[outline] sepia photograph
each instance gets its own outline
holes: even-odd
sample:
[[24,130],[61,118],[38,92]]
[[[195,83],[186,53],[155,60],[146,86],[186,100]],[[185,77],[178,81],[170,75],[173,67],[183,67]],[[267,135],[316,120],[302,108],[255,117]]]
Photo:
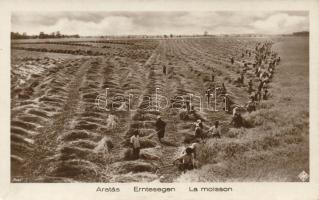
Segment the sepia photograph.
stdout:
[[159,183],[212,182],[307,182],[311,179],[309,160],[309,33],[309,12],[304,10],[256,11],[96,11],[71,11],[13,11],[11,16],[10,125],[10,163],[11,183],[110,183],[155,182]]

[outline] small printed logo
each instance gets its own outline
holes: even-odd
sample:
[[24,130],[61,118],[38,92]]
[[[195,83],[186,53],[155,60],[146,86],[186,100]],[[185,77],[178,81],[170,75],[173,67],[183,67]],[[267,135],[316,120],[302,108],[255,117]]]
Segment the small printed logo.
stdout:
[[302,171],[298,176],[301,181],[304,182],[308,180],[309,178],[308,172],[307,174],[305,171]]
[[18,178],[14,177],[12,180],[12,182],[21,182],[22,180],[22,178]]

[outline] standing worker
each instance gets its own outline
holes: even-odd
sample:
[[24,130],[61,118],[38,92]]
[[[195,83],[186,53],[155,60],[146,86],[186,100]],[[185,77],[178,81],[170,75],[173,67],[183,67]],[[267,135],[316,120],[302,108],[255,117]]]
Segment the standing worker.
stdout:
[[201,142],[204,141],[205,137],[204,139],[204,135],[203,132],[204,128],[203,124],[199,118],[197,121],[198,122],[193,123],[195,124],[195,133],[194,133],[196,140],[201,141]]
[[224,96],[227,92],[227,90],[223,81],[222,86],[222,94],[224,94]]
[[157,120],[155,124],[158,137],[158,138],[161,143],[162,138],[164,137],[165,133],[166,122],[164,122],[161,118],[161,116],[159,116],[158,115]]
[[214,79],[215,77],[213,73],[211,75],[211,82],[214,82]]
[[253,89],[253,82],[251,78],[248,84],[248,92],[249,94],[252,93]]
[[133,156],[134,159],[138,159],[139,158],[140,148],[139,134],[138,130],[135,130],[132,137],[130,139],[130,143],[132,144]]
[[259,89],[255,95],[255,101],[256,101],[260,102],[261,100],[261,92]]
[[190,101],[188,100],[185,101],[187,112],[188,113],[189,113],[191,109],[190,105]]
[[202,134],[202,130],[197,123],[195,129],[195,134],[194,134],[196,139],[203,139]]
[[240,83],[243,84],[244,84],[244,71],[242,71],[240,77]]
[[206,90],[207,102],[208,107],[209,105],[211,93],[211,90],[209,89]]
[[263,100],[267,100],[268,98],[268,92],[267,88],[263,90],[265,91],[264,92],[262,98]]
[[234,64],[234,59],[235,58],[231,57],[231,64]]
[[163,74],[166,75],[166,67],[167,66],[163,65]]

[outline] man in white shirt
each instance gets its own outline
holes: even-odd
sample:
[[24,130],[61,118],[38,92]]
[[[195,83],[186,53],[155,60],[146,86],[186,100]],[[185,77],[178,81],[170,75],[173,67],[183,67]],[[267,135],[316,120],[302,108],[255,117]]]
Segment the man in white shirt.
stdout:
[[134,159],[138,159],[139,158],[140,148],[140,143],[138,130],[137,130],[135,131],[134,131],[133,135],[130,139],[130,143],[132,144],[133,155]]

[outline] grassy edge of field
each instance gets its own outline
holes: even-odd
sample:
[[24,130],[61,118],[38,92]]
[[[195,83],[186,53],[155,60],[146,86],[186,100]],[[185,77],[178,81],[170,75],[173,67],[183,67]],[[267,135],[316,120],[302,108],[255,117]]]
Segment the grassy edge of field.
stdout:
[[[261,103],[257,111],[243,116],[254,127],[249,129],[243,128],[237,129],[231,128],[222,139],[210,139],[198,149],[198,159],[202,166],[198,169],[183,174],[175,181],[182,182],[209,182],[266,181],[293,182],[300,181],[298,174],[303,171],[309,173],[309,108],[308,57],[304,56],[301,60],[295,57],[300,52],[292,52],[300,50],[300,48],[308,48],[308,44],[300,47],[292,41],[279,42],[275,47],[284,61],[277,67],[276,75],[270,86],[272,95],[271,99]],[[306,52],[309,50],[305,49],[301,52]]]

